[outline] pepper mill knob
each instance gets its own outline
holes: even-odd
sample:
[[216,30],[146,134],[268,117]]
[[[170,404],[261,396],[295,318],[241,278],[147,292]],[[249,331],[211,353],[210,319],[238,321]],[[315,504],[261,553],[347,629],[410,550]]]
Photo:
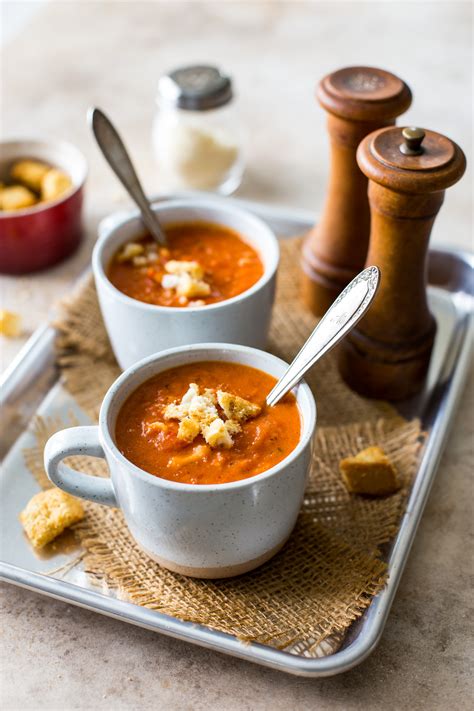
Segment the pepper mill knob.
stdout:
[[367,196],[367,179],[357,166],[356,157],[357,146],[366,135],[381,127],[393,125],[396,118],[411,105],[411,93],[409,87],[397,76],[381,69],[357,66],[340,69],[324,77],[317,88],[317,98],[320,104],[327,112],[327,123],[331,146],[331,164],[329,181],[326,198],[319,223],[310,231],[303,245],[301,264],[303,272],[303,298],[316,315],[323,315],[341,291],[361,270],[364,264],[367,252],[370,227],[370,214]]
[[416,127],[407,127],[402,130],[402,135],[405,140],[403,144],[399,147],[401,152],[406,155],[420,155],[423,151],[422,143],[425,136],[424,130]]
[[358,165],[369,180],[368,193],[371,211],[371,229],[367,264],[377,265],[381,272],[380,287],[368,313],[342,344],[339,354],[339,367],[342,375],[352,388],[363,395],[391,400],[402,400],[412,396],[422,389],[428,368],[436,330],[435,320],[429,310],[426,291],[428,242],[433,224],[444,199],[444,191],[462,177],[466,163],[462,150],[447,137],[429,130],[391,127],[375,131],[363,140],[357,152]]

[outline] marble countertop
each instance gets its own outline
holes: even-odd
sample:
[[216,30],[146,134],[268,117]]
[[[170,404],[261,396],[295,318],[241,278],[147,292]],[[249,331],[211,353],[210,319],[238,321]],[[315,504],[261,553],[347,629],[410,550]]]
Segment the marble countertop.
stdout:
[[[463,147],[470,163],[472,156],[471,104],[472,6],[467,2],[332,2],[131,2],[47,3],[3,46],[2,133],[8,137],[46,134],[71,140],[85,153],[90,167],[86,205],[86,238],[80,250],[64,264],[39,275],[0,279],[2,306],[22,313],[25,338],[0,342],[1,368],[5,369],[32,330],[49,318],[54,301],[66,295],[88,263],[100,218],[129,203],[92,141],[85,123],[85,110],[93,103],[110,113],[124,135],[149,193],[162,189],[151,151],[151,130],[156,84],[159,75],[173,66],[199,61],[219,64],[234,76],[242,124],[247,128],[247,170],[238,196],[319,211],[327,178],[328,150],[324,114],[314,103],[314,83],[328,71],[349,64],[371,64],[392,70],[409,82],[415,97],[405,121],[446,133]],[[471,484],[473,387],[472,378],[464,394],[430,499],[382,641],[376,651],[359,667],[339,677],[320,680],[297,679],[176,641],[10,586],[3,585],[2,698],[4,709],[276,709],[300,708],[337,709],[468,708],[473,689],[468,654],[469,571],[466,541],[472,530]],[[433,232],[432,242],[472,249],[471,168],[461,182],[449,190]]]

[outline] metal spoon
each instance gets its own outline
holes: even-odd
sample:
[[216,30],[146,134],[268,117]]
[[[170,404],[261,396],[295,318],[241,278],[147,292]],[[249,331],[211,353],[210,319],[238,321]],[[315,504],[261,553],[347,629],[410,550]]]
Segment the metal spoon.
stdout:
[[117,131],[111,122],[102,111],[96,108],[90,108],[88,114],[88,121],[97,142],[103,154],[110,166],[140,210],[143,222],[155,240],[162,246],[166,246],[167,242],[166,237],[146,197],[128,153]]
[[365,269],[353,279],[337,298],[316,327],[300,351],[266,398],[267,406],[273,406],[302,379],[304,375],[317,361],[337,344],[356,324],[362,317],[373,300],[378,287],[380,275],[379,269],[375,265]]

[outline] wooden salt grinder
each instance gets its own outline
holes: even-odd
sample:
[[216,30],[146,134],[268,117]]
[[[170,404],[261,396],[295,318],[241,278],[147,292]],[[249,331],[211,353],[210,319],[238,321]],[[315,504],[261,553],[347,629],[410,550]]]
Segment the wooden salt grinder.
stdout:
[[437,133],[420,129],[392,127],[376,131],[363,140],[357,152],[358,165],[369,180],[369,199],[371,211],[370,243],[366,264],[379,266],[381,272],[380,287],[367,314],[341,345],[339,356],[340,372],[351,387],[362,395],[396,401],[415,395],[423,386],[428,367],[436,329],[435,321],[428,308],[426,289],[428,243],[434,221],[443,201],[445,189],[457,182],[464,173],[466,162],[462,150],[451,140]]
[[367,179],[359,170],[356,160],[356,150],[361,140],[368,134],[381,127],[394,125],[396,117],[408,109],[411,102],[410,88],[398,77],[384,70],[368,67],[347,67],[339,70],[323,78],[317,89],[317,97],[321,105],[328,113],[327,122],[331,145],[331,166],[326,200],[319,223],[311,230],[303,245],[301,265],[303,272],[303,299],[316,315],[323,315],[341,291],[363,267],[367,252],[370,227],[370,214],[367,196]]

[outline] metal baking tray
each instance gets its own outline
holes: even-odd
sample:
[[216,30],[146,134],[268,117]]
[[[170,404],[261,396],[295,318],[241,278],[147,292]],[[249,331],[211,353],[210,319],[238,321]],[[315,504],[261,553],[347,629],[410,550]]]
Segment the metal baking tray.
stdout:
[[[77,561],[78,550],[60,549],[48,557],[39,557],[27,543],[18,520],[18,513],[39,487],[24,465],[22,450],[35,443],[28,425],[33,415],[68,417],[72,414],[81,423],[88,423],[89,419],[60,384],[54,360],[54,328],[46,326],[36,332],[4,375],[1,383],[3,408],[0,454],[4,459],[0,483],[2,513],[0,535],[0,577],[9,582],[124,621],[285,672],[308,677],[329,676],[348,670],[365,659],[375,648],[382,634],[449,432],[450,426],[468,368],[472,338],[472,256],[460,251],[436,248],[429,252],[430,305],[439,325],[426,389],[420,396],[402,404],[399,410],[407,417],[420,417],[428,435],[399,531],[386,553],[389,570],[387,586],[373,600],[361,618],[350,627],[336,652],[322,647],[320,658],[309,657],[296,649],[281,651],[259,644],[244,644],[232,636],[173,618],[118,598],[116,593],[90,579]],[[310,213],[233,199],[234,204],[241,205],[264,219],[281,238],[304,233],[316,220]]]

